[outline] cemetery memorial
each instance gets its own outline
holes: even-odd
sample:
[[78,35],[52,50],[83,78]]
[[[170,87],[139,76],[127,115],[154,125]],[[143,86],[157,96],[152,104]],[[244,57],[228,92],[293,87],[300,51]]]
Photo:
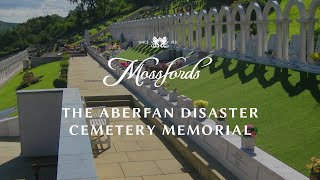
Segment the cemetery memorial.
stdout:
[[[10,118],[6,115],[16,108],[10,108],[0,111],[0,135],[2,148],[9,154],[5,138],[18,137],[20,139],[9,143],[20,142],[21,154],[9,161],[4,152],[4,164],[0,163],[0,180],[5,170],[19,171],[25,169],[33,170],[24,162],[28,159],[51,156],[56,158],[54,178],[59,179],[100,179],[101,173],[112,179],[190,179],[293,180],[308,180],[320,180],[320,159],[311,158],[312,163],[307,165],[308,175],[301,168],[301,164],[305,165],[304,159],[311,154],[318,155],[318,125],[315,121],[319,115],[320,89],[320,34],[315,29],[320,25],[319,18],[320,0],[310,0],[310,7],[302,0],[289,0],[281,3],[274,0],[268,0],[263,6],[254,1],[248,1],[246,5],[236,4],[199,10],[199,7],[204,7],[205,1],[169,0],[161,5],[147,8],[142,15],[137,12],[121,21],[112,20],[111,25],[95,34],[86,29],[81,43],[86,55],[82,57],[74,57],[60,64],[61,69],[43,68],[51,74],[38,73],[46,79],[55,71],[65,82],[64,89],[48,89],[12,91],[17,98],[18,116]],[[0,87],[5,87],[19,71],[31,68],[27,49],[7,59],[0,61]],[[155,128],[155,139],[142,142],[143,137],[128,137],[129,126],[149,127]],[[124,131],[117,130],[118,136],[96,132],[99,127],[109,125],[128,128]],[[77,130],[85,135],[79,136],[70,132],[72,126],[85,128]],[[294,20],[299,25],[294,33],[289,34]],[[87,107],[95,112],[92,117],[87,117],[88,111],[80,112]],[[292,9],[298,10],[299,18],[291,18]],[[110,108],[110,116],[102,117],[101,112]],[[256,146],[256,136],[258,132],[256,125],[262,130]],[[131,111],[139,116],[139,121],[130,116]],[[96,130],[95,136],[82,132]],[[134,132],[143,134],[147,132],[135,128]],[[63,116],[62,109],[78,109],[66,112]],[[23,166],[17,168],[14,164],[21,161]],[[151,13],[163,15],[153,17],[147,17]],[[267,29],[271,23],[275,25],[271,30]],[[109,30],[108,39],[102,39]],[[271,13],[276,20],[270,20]],[[120,114],[118,106],[123,106]],[[109,147],[103,150],[103,144]],[[103,154],[109,158],[101,158]],[[157,163],[158,159],[165,163]],[[20,173],[11,177],[19,177]],[[1,120],[2,115],[7,119]]]
[[[308,178],[259,148],[255,147],[254,152],[252,151],[243,150],[241,146],[241,137],[237,135],[224,135],[220,136],[212,135],[205,135],[201,132],[200,135],[192,134],[185,135],[189,138],[202,149],[212,157],[219,161],[224,167],[231,171],[234,175],[240,179],[257,179],[261,180],[280,179],[306,179]],[[216,127],[217,122],[207,117],[199,119],[198,117],[193,115],[187,119],[182,118],[180,108],[186,108],[193,112],[195,111],[192,99],[182,95],[176,90],[169,91],[166,86],[155,87],[155,80],[150,81],[150,79],[146,80],[144,84],[140,86],[136,85],[135,75],[133,78],[127,79],[123,79],[123,84],[130,90],[142,98],[152,108],[158,107],[160,111],[164,115],[165,108],[174,110],[173,118],[169,117],[163,120],[177,126],[182,125],[185,127],[197,127],[204,128],[204,126]],[[112,73],[114,77],[119,78],[125,71],[117,61],[113,61],[111,65],[114,70],[110,68],[107,61],[92,48],[90,46],[88,49],[89,54],[107,70]]]
[[[189,49],[206,51],[217,56],[229,58],[235,58],[239,60],[251,62],[258,62],[264,64],[294,69],[299,71],[310,72],[318,74],[320,73],[319,61],[312,58],[313,53],[318,53],[320,42],[315,40],[314,28],[316,23],[315,14],[320,2],[317,0],[312,1],[308,13],[302,0],[289,0],[282,11],[278,1],[269,0],[262,9],[259,4],[252,1],[246,9],[240,4],[230,7],[224,6],[219,9],[214,7],[207,11],[202,9],[199,13],[195,11],[164,16],[146,18],[136,20],[113,23],[110,27],[110,31],[113,38],[120,40],[122,36],[128,41],[132,41],[136,45],[138,41],[147,41],[152,39],[152,37],[167,37],[169,42],[176,41],[176,44],[171,44],[171,47],[184,50]],[[272,9],[276,15],[276,34],[268,34],[268,25],[273,22],[269,21],[268,16]],[[298,21],[300,28],[298,33],[289,38],[289,26],[292,21]],[[300,19],[290,19],[290,13],[292,7],[298,7]],[[252,31],[250,24],[255,24],[256,28],[256,32]],[[203,48],[201,42],[204,35],[205,44]],[[239,32],[236,31],[236,25],[240,26]],[[252,13],[256,18],[251,20]],[[238,14],[241,19],[236,19]],[[212,42],[213,34],[215,38]],[[222,29],[226,29],[225,33]],[[214,34],[211,30],[214,30]]]
[[[194,11],[163,16],[153,17],[115,23],[110,26],[110,33],[115,40],[125,39],[133,42],[134,47],[140,41],[149,41],[156,37],[167,37],[171,49],[182,51],[183,56],[190,60],[182,65],[198,62],[200,53],[205,52],[207,55],[259,64],[291,69],[309,73],[320,74],[320,64],[313,54],[320,52],[320,37],[315,37],[315,13],[320,4],[319,0],[313,0],[308,12],[302,0],[289,0],[282,11],[278,1],[269,0],[262,9],[257,2],[251,2],[246,9],[240,4],[230,7],[224,6],[220,8],[211,7],[209,11],[202,10],[198,13]],[[252,146],[250,141],[248,145],[243,145],[243,138],[236,136],[202,136],[188,135],[192,140],[209,154],[216,159],[235,175],[241,179],[307,179],[305,176],[295,170],[259,148],[253,143],[254,152],[244,150],[243,147]],[[124,79],[124,85],[147,101],[151,106],[161,108],[170,107],[177,109],[182,107],[192,109],[192,99],[179,94],[177,90],[170,91],[165,87],[155,87],[155,81],[149,79],[141,86],[137,86],[134,79]],[[186,121],[176,114],[174,118],[165,119],[174,125],[213,126],[223,123],[207,118],[200,120],[195,115]],[[105,60],[90,47],[89,54],[105,68],[114,73],[115,77],[121,76],[125,71],[118,62],[112,63],[116,70],[110,69]],[[300,25],[298,34],[289,35],[289,29],[291,21],[297,21]],[[292,7],[298,7],[300,19],[290,19],[290,12]],[[268,33],[268,27],[269,23],[275,22],[276,32]],[[272,22],[268,19],[271,11],[275,12],[276,21]],[[253,23],[257,29],[251,29]],[[255,20],[251,18],[254,13]]]

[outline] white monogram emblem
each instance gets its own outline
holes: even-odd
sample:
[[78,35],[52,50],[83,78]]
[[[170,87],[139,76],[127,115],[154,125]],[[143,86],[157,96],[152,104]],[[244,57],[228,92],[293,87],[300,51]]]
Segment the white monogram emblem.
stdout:
[[167,37],[162,37],[164,38],[158,37],[160,38],[154,37],[153,36],[152,43],[151,47],[154,48],[168,48],[169,46]]

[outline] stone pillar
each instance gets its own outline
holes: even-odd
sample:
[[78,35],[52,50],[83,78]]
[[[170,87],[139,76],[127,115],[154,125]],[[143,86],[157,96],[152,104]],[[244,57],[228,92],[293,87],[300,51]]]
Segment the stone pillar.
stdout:
[[197,26],[196,29],[197,29],[196,32],[196,48],[198,49],[202,49],[202,22],[197,22],[196,25]]
[[315,23],[318,21],[315,19],[309,19],[308,22],[308,34],[307,49],[308,49],[307,56],[307,60],[308,64],[312,64],[313,60],[312,62],[311,56],[314,52],[314,35]]
[[301,62],[305,64],[307,63],[306,60],[306,44],[307,38],[306,40],[306,35],[307,31],[306,33],[307,21],[304,19],[300,20],[299,19],[300,27],[300,45],[299,50],[300,48],[299,54],[299,58]]
[[257,42],[256,46],[257,44],[256,54],[258,57],[262,57],[263,55],[263,25],[262,27],[263,23],[264,22],[258,21],[256,21],[257,31]]
[[229,22],[228,25],[230,29],[230,49],[231,51],[235,50],[235,28],[236,22]]
[[[282,50],[283,52],[282,45],[282,36],[283,32],[282,31],[283,25],[281,21],[276,21],[276,30],[277,40],[277,44],[276,57],[277,59],[281,59],[282,61],[283,57],[283,53]],[[268,34],[267,35],[268,37]]]
[[218,22],[220,23],[214,23],[215,25],[215,36],[216,46],[216,50],[220,50],[222,47],[222,40],[223,34],[222,27],[222,23]]
[[181,43],[183,48],[186,48],[186,26],[185,21],[182,21],[181,26],[180,24],[181,28]]
[[241,28],[240,37],[241,38],[240,41],[240,54],[244,55],[246,51],[246,40],[247,42],[246,35],[247,35],[246,30],[246,24],[243,22],[241,22],[240,27]]
[[263,53],[267,51],[269,37],[268,39],[268,20],[263,20],[262,22],[261,20],[263,32],[262,39],[262,49]]
[[178,42],[176,41],[178,41],[179,33],[178,35],[179,31],[179,28],[178,30],[179,24],[179,23],[175,15],[173,17],[173,38],[170,40]]
[[173,24],[172,17],[168,16],[167,19],[167,37],[169,41],[173,39],[173,33],[172,33],[174,26],[173,28]]
[[227,46],[227,50],[228,52],[232,51],[231,47],[232,49],[231,43],[232,45],[232,40],[231,39],[232,35],[231,32],[232,34],[231,30],[233,26],[234,28],[234,24],[231,22],[227,22],[227,26],[226,24],[227,28],[227,38],[228,36],[227,40],[228,39]]
[[217,51],[219,50],[221,46],[220,46],[221,44],[219,43],[223,41],[220,41],[222,37],[222,34],[220,32],[221,27],[219,27],[219,23],[213,23],[215,31],[215,50]]
[[242,22],[242,26],[244,30],[245,34],[245,40],[248,41],[250,37],[250,26],[251,22],[249,21],[245,21],[247,22]]
[[211,31],[212,23],[210,22],[206,22],[205,29],[205,48],[208,52],[209,51],[212,49],[212,44],[211,46],[212,42],[212,29]]
[[289,23],[292,21],[288,20],[284,20],[282,21],[283,37],[283,42],[282,46],[283,52],[283,59],[287,61],[289,61],[289,54],[288,50],[289,46]]
[[148,41],[152,39],[152,29],[153,29],[152,25],[152,21],[150,18],[148,21],[148,33],[149,31],[148,36],[147,41],[148,39]]
[[[189,43],[188,41],[188,47],[191,48],[193,47],[193,23],[192,19],[191,22],[189,21],[191,20],[188,21],[189,25],[188,35],[188,39]],[[191,19],[193,18],[189,18]]]

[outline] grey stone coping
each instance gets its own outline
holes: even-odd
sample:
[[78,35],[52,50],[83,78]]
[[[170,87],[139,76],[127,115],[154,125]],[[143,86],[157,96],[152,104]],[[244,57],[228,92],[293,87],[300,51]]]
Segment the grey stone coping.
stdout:
[[[88,136],[76,135],[78,136],[73,136],[69,133],[69,129],[71,125],[86,125],[85,117],[79,118],[72,118],[72,113],[70,110],[66,119],[64,116],[63,111],[61,117],[60,138],[59,143],[58,166],[57,180],[86,179],[97,180],[96,170],[91,147],[90,141]],[[63,98],[62,107],[69,108],[82,108],[83,106],[79,90],[75,89],[67,88],[69,89],[63,89]]]

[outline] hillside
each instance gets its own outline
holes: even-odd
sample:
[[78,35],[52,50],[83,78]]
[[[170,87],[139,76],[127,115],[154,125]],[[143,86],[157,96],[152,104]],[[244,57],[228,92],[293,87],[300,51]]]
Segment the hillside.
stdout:
[[17,26],[19,24],[17,23],[9,23],[1,21],[0,22],[0,32],[2,32]]

